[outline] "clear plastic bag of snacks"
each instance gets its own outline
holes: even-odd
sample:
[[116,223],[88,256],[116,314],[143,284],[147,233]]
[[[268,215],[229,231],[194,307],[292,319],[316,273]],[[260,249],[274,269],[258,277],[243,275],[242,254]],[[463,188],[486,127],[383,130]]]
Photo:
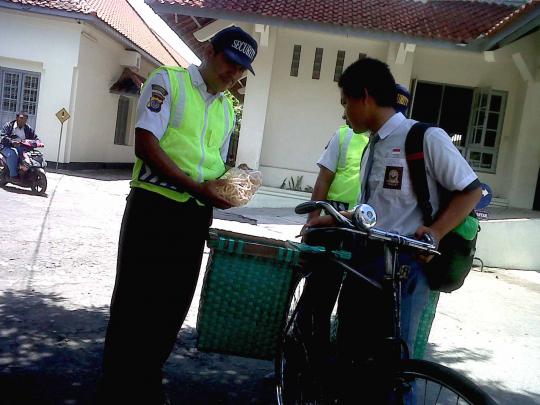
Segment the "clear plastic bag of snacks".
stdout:
[[242,164],[238,167],[229,169],[220,179],[227,181],[223,186],[218,186],[217,191],[229,201],[235,207],[243,206],[249,202],[262,183],[262,176],[261,172],[250,169],[246,164]]

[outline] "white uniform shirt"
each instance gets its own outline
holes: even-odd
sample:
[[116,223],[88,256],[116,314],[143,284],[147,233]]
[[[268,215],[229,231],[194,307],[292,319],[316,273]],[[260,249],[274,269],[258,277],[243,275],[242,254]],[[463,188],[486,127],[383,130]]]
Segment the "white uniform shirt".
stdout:
[[26,138],[24,130],[24,127],[18,127],[18,126],[17,122],[15,122],[13,127],[12,136],[15,136],[21,140],[23,140]]
[[[152,133],[160,141],[167,129],[169,121],[171,105],[171,94],[168,73],[164,71],[160,71],[146,82],[138,102],[137,109],[137,117],[136,128],[140,128],[145,129]],[[224,97],[223,93],[212,94],[207,91],[207,87],[198,69],[195,65],[189,65],[188,70],[193,86],[198,89],[204,100],[209,104],[219,97]],[[166,90],[166,94],[160,108],[157,112],[148,107],[148,103],[152,96],[152,84],[160,86]],[[226,162],[231,132],[225,137],[220,150],[222,159]]]
[[[367,203],[373,206],[377,214],[377,227],[386,230],[398,232],[405,235],[414,234],[418,227],[423,224],[422,213],[417,203],[417,199],[413,189],[405,156],[405,142],[407,133],[416,121],[406,118],[400,113],[396,113],[382,126],[378,132],[380,139],[375,146],[373,164],[369,179],[370,197]],[[438,184],[449,191],[461,191],[478,178],[469,165],[452,143],[450,138],[446,132],[439,128],[430,128],[425,132],[424,143],[424,150],[430,200],[435,214],[439,207],[439,199]],[[362,160],[360,172],[362,180],[369,151],[368,147]]]
[[340,142],[339,129],[333,135],[325,149],[323,153],[317,162],[318,167],[324,167],[334,173],[337,171],[338,164],[339,160],[340,148]]

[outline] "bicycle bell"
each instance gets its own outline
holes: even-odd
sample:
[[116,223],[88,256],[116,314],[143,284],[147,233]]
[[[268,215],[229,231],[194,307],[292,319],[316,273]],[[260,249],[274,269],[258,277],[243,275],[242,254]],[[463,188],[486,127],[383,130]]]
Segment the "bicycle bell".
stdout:
[[354,210],[352,218],[354,225],[361,229],[368,230],[375,226],[377,220],[376,213],[373,207],[367,204],[362,204],[356,206]]

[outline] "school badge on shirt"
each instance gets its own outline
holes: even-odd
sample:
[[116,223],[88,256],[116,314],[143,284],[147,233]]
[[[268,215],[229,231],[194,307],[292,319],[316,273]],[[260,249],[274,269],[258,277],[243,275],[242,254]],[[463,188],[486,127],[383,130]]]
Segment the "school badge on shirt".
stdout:
[[401,190],[402,183],[403,167],[399,166],[386,166],[383,187],[389,189],[397,189]]
[[146,106],[151,111],[156,113],[161,111],[162,103],[163,105],[164,100],[168,93],[166,89],[161,86],[156,84],[151,85],[152,90],[152,94]]

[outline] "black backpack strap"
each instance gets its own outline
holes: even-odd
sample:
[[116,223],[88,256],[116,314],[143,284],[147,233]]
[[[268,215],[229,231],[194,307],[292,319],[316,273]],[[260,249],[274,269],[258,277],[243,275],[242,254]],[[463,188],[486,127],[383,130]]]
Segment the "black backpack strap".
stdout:
[[427,179],[424,154],[424,136],[427,128],[434,126],[426,123],[418,122],[412,126],[407,135],[405,145],[405,153],[413,189],[417,197],[419,206],[422,212],[424,225],[429,227],[433,222],[433,209],[430,200],[430,196]]

